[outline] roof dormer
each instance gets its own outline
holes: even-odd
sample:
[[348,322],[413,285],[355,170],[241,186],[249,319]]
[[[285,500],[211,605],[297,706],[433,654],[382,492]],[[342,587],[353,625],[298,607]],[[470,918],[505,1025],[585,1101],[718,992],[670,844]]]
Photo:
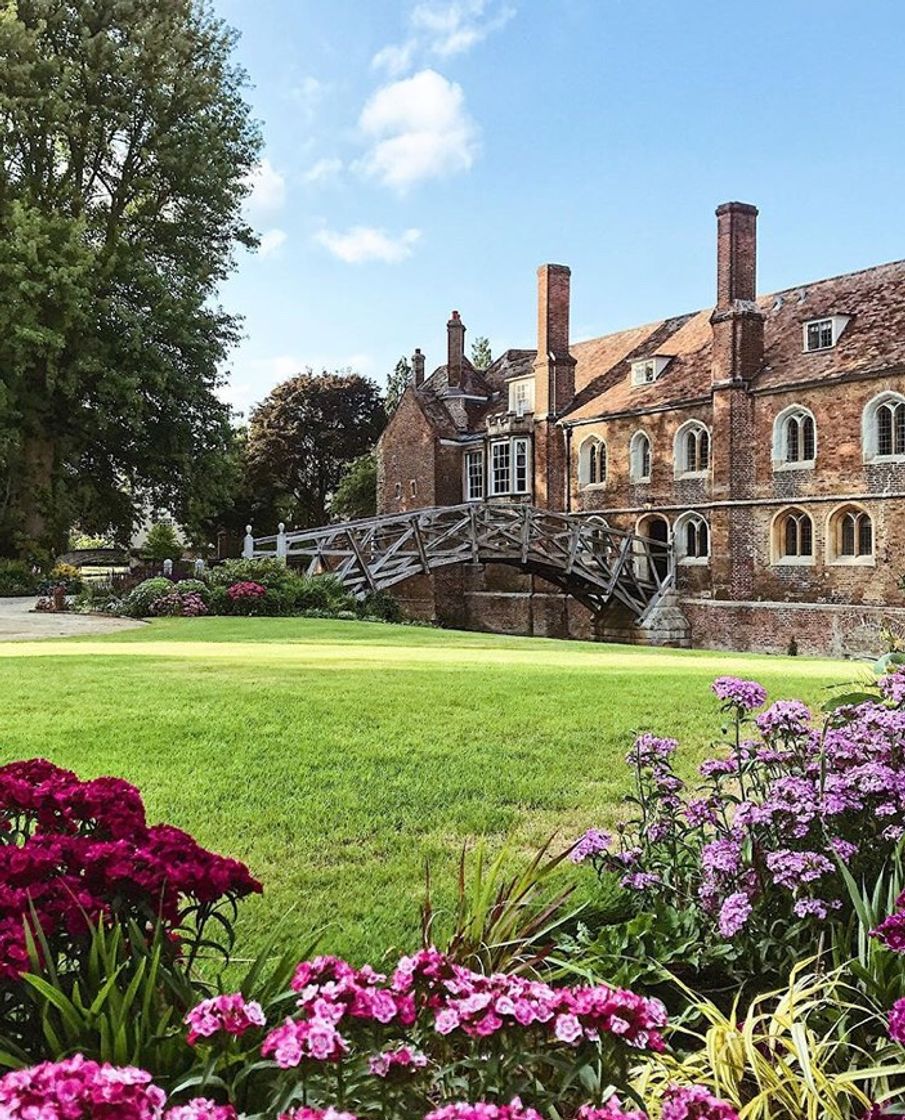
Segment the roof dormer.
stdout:
[[633,360],[631,364],[631,379],[634,386],[649,384],[657,380],[670,362],[671,357],[667,355],[654,355],[645,358]]
[[808,353],[831,349],[836,345],[840,337],[852,316],[836,314],[817,319],[809,320],[803,324],[803,350]]

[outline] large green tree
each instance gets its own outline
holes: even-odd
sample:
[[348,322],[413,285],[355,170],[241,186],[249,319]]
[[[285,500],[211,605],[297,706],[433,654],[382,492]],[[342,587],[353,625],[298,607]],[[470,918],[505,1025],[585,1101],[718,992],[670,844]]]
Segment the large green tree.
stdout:
[[[261,510],[270,509],[271,521],[281,519],[291,526],[303,528],[327,523],[331,500],[349,463],[370,452],[385,424],[386,416],[379,388],[373,381],[351,372],[315,374],[310,370],[277,386],[251,413],[247,435],[246,458],[248,484]],[[273,523],[255,526],[256,532],[274,529]]]
[[212,14],[204,0],[0,0],[0,553],[41,553],[63,546],[69,525],[127,533],[142,507],[164,508],[189,527],[203,517],[229,438],[229,410],[215,397],[224,358],[237,338],[237,321],[217,306],[217,287],[233,268],[235,245],[256,243],[241,211],[261,142],[243,97],[244,75],[231,59],[236,35]]

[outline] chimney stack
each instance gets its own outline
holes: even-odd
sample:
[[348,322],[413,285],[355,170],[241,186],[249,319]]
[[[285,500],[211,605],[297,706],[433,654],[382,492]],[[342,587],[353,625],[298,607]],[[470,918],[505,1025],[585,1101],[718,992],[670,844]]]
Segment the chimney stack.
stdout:
[[715,384],[729,382],[750,382],[762,365],[764,350],[764,316],[756,304],[756,227],[758,211],[752,204],[729,202],[717,207],[717,303],[711,318],[714,339],[712,380]]
[[425,379],[425,357],[420,349],[416,348],[412,357],[413,381],[416,388],[420,387],[423,383]]
[[575,362],[570,353],[569,343],[570,293],[570,269],[565,265],[545,264],[538,268],[538,312],[537,355],[535,365],[535,417],[541,419],[559,415],[573,398],[575,390]]
[[448,351],[447,360],[448,384],[450,388],[458,388],[462,387],[466,329],[457,310],[453,310],[450,319],[447,324],[448,338]]

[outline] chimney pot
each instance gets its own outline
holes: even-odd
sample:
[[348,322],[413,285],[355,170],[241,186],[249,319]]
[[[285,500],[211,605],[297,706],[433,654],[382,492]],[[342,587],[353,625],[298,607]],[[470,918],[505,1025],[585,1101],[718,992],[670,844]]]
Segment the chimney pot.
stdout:
[[425,357],[420,348],[416,348],[412,356],[413,381],[416,388],[423,384],[425,377]]
[[450,388],[461,388],[463,381],[465,345],[465,337],[466,329],[457,310],[453,310],[450,319],[447,324],[448,344],[447,364],[448,384]]
[[575,389],[575,362],[570,353],[570,270],[566,265],[544,264],[538,268],[538,315],[537,356],[535,366],[535,415],[539,419],[560,414],[573,398]]
[[738,202],[727,202],[717,207],[718,242],[717,307],[723,309],[730,307],[737,301],[753,302],[756,298],[756,250],[758,210],[754,205]]

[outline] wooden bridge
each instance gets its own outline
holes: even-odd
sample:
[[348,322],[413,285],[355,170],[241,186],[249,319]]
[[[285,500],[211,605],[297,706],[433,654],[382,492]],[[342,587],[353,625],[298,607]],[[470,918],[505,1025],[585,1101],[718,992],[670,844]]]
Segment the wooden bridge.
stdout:
[[312,529],[286,532],[283,525],[277,535],[254,538],[248,525],[242,556],[281,558],[311,575],[333,573],[348,589],[359,596],[447,566],[468,562],[508,564],[544,578],[598,613],[615,601],[627,607],[641,623],[674,582],[674,556],[671,546],[631,533],[612,528],[600,517],[584,517],[543,510],[521,504],[471,503],[349,521]]

